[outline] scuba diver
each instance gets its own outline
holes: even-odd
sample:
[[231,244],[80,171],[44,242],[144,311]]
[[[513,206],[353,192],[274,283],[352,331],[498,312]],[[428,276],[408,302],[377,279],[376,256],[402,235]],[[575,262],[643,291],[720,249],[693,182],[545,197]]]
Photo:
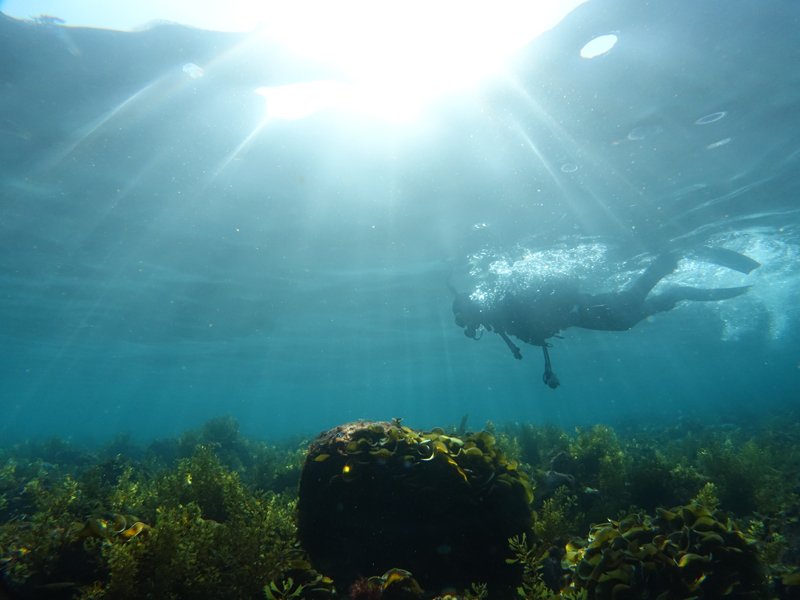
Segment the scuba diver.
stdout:
[[[503,339],[516,359],[523,359],[520,350],[508,337],[513,336],[525,343],[543,348],[545,366],[543,381],[553,390],[561,384],[552,369],[548,349],[551,345],[545,340],[570,327],[608,331],[625,331],[654,314],[671,310],[681,301],[720,301],[743,295],[751,286],[714,289],[707,289],[673,285],[656,294],[649,293],[663,278],[674,272],[682,255],[674,252],[658,255],[642,274],[625,289],[614,292],[595,294],[581,293],[575,281],[556,281],[540,287],[505,296],[492,306],[486,306],[473,300],[469,294],[456,291],[448,280],[447,286],[455,296],[453,307],[456,325],[463,328],[466,337],[479,340],[478,330],[494,331]],[[694,253],[700,259],[747,274],[760,266],[758,262],[731,250],[704,248]]]

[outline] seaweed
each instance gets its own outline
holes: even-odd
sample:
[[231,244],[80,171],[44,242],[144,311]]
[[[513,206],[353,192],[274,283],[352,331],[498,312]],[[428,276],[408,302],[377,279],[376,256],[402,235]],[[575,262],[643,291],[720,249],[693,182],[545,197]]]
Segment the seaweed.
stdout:
[[759,560],[754,541],[741,533],[734,522],[721,511],[712,512],[693,501],[686,506],[657,510],[657,518],[643,513],[632,513],[618,522],[610,521],[593,526],[587,541],[575,540],[567,545],[566,563],[571,563],[571,573],[567,582],[568,588],[587,591],[589,600],[612,600],[621,596],[628,597],[693,598],[701,597],[716,598],[724,596],[750,598],[763,595],[766,589],[763,567]]
[[793,490],[795,483],[776,467],[779,463],[777,456],[783,453],[781,449],[759,444],[754,438],[739,446],[729,437],[722,440],[716,440],[708,444],[698,452],[697,462],[700,470],[707,475],[717,488],[720,505],[725,509],[740,514],[747,514],[755,511],[766,514],[779,512],[783,507],[792,503],[797,497]]
[[461,418],[458,427],[454,428],[454,436],[462,438],[466,436],[468,432],[468,422],[469,416],[466,412]]
[[716,490],[716,487],[713,483],[707,482],[695,497],[693,501],[702,505],[710,511],[715,511],[719,505],[719,501]]
[[73,523],[84,512],[86,504],[77,482],[68,475],[54,482],[44,482],[38,478],[28,481],[24,488],[24,494],[30,498],[30,504],[23,508],[32,514],[22,513],[0,526],[0,545],[3,549],[4,572],[18,588],[25,585],[33,588],[67,580],[71,576],[72,566],[76,560],[81,561],[80,551],[75,552],[70,546]]
[[573,510],[577,503],[577,497],[571,494],[567,487],[563,486],[558,488],[552,498],[545,501],[542,508],[538,511],[534,525],[534,531],[546,549],[559,539],[574,536],[585,516]]
[[473,582],[470,587],[464,591],[464,596],[466,600],[485,600],[488,596],[487,584],[483,583],[477,583]]
[[621,495],[624,485],[627,468],[626,460],[617,436],[612,428],[598,424],[588,431],[581,428],[576,429],[577,437],[570,445],[570,453],[574,462],[574,475],[587,485],[600,488],[604,492],[615,495]]
[[520,564],[523,568],[523,574],[520,586],[517,589],[517,595],[528,600],[586,600],[588,594],[586,590],[570,589],[566,588],[562,589],[555,589],[546,582],[542,575],[547,553],[540,554],[535,544],[528,545],[524,533],[521,538],[516,536],[509,539],[509,546],[514,554],[514,558],[506,559],[509,564]]
[[505,559],[508,564],[520,564],[523,568],[523,575],[521,585],[518,589],[518,595],[527,598],[547,598],[550,591],[542,579],[539,573],[540,563],[540,558],[537,552],[537,548],[535,544],[528,545],[525,533],[521,537],[515,536],[509,539],[509,547],[514,554],[514,558]]
[[108,458],[118,458],[123,457],[138,461],[143,458],[144,452],[140,446],[134,442],[132,433],[129,429],[115,434],[111,441],[104,445],[100,453]]
[[294,502],[274,494],[256,495],[243,488],[237,474],[224,467],[208,446],[198,446],[191,458],[180,461],[176,469],[161,474],[150,485],[134,483],[130,470],[122,476],[117,491],[110,500],[110,505],[141,508],[144,513],[153,515],[152,536],[119,544],[112,540],[103,540],[99,560],[108,572],[105,582],[83,589],[81,598],[231,598],[254,597],[287,567],[295,553]]
[[[19,598],[137,599],[142,598],[265,598],[281,596],[321,600],[335,593],[322,565],[314,572],[296,538],[296,495],[308,442],[299,436],[272,443],[242,437],[237,421],[228,414],[174,438],[139,446],[128,431],[119,433],[104,445],[89,447],[58,437],[0,447],[0,575]],[[651,543],[684,566],[660,574],[679,585],[681,572],[704,572],[707,595],[715,593],[705,560],[683,555],[686,542],[702,557],[707,545],[719,542],[706,531],[690,529],[688,543],[676,524],[687,517],[716,529],[730,550],[719,555],[746,556],[747,590],[759,594],[757,563],[766,569],[771,597],[794,598],[800,588],[800,426],[794,413],[777,419],[722,426],[689,419],[668,427],[613,429],[605,424],[576,430],[571,435],[556,425],[487,423],[487,432],[470,434],[463,423],[418,439],[395,421],[391,439],[374,439],[375,431],[356,438],[354,447],[345,445],[337,475],[347,479],[377,473],[397,454],[417,479],[425,466],[436,464],[446,470],[453,489],[475,487],[484,501],[511,487],[530,498],[531,489],[518,472],[533,473],[535,503],[528,505],[527,538],[516,538],[513,560],[529,571],[513,571],[500,583],[489,581],[493,595],[516,589],[526,598],[588,596],[589,577],[564,588],[560,559],[583,551],[576,542],[562,543],[593,523],[607,523],[589,530],[597,548],[618,554],[620,546],[604,546],[603,536],[622,537],[631,542]],[[608,571],[606,580],[637,587],[641,582],[622,568]],[[486,586],[450,591],[443,597],[484,598]],[[435,542],[431,556],[453,558],[455,544]],[[426,510],[442,510],[448,495],[428,495]],[[478,450],[495,464],[494,476],[477,460]],[[594,569],[601,553],[595,549],[584,555]],[[619,560],[649,562],[623,553]],[[370,549],[371,536],[358,546]],[[452,433],[463,428],[462,441]],[[468,437],[476,448],[467,452]],[[419,571],[420,582],[430,576]],[[404,594],[400,585],[391,593]],[[738,532],[733,517],[743,526]]]
[[[296,546],[294,517],[295,505],[292,495],[250,491],[242,484],[237,473],[223,465],[210,446],[197,446],[190,457],[179,461],[175,467],[149,476],[132,463],[117,466],[104,481],[105,463],[88,468],[79,482],[67,475],[56,480],[35,478],[25,483],[26,513],[0,526],[0,544],[3,554],[3,571],[12,588],[24,597],[41,596],[44,590],[64,595],[72,590],[81,598],[234,598],[261,597],[265,585],[282,574],[301,553]],[[7,465],[4,470],[14,477],[14,468]],[[128,514],[141,514],[141,520]]]

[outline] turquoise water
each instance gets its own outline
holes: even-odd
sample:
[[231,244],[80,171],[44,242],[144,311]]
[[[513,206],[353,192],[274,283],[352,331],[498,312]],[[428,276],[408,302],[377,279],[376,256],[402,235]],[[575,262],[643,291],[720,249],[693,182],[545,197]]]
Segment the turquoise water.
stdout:
[[[136,33],[58,28],[4,18],[0,19],[0,354],[0,441],[60,437],[104,441],[127,429],[141,442],[178,433],[219,415],[232,414],[244,435],[268,438],[318,432],[351,420],[402,417],[411,428],[430,428],[458,422],[465,413],[475,427],[485,421],[554,422],[562,426],[679,420],[689,415],[719,423],[773,414],[796,402],[800,373],[798,337],[798,183],[800,74],[796,38],[797,3],[641,3],[591,1],[512,57],[507,75],[436,99],[411,121],[393,122],[334,107],[297,120],[266,119],[257,87],[338,79],[332,67],[292,56],[267,42],[167,25]],[[689,258],[668,281],[701,287],[753,286],[747,295],[723,303],[683,304],[622,333],[567,329],[549,351],[562,386],[554,391],[541,384],[542,361],[540,348],[522,345],[523,361],[515,361],[500,338],[488,332],[476,343],[455,325],[446,281],[452,270],[461,289],[496,292],[504,276],[533,283],[546,269],[575,279],[587,293],[619,289],[665,246],[690,250],[704,246],[733,249],[762,263],[749,276]],[[619,37],[613,50],[589,61],[578,54],[587,41],[610,32]]]

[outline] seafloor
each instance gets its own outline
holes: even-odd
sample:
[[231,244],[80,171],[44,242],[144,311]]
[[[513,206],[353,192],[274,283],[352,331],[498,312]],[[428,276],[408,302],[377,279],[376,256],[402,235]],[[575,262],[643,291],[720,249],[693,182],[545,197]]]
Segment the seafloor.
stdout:
[[736,425],[687,420],[667,426],[597,426],[567,431],[554,425],[492,424],[472,432],[467,420],[425,433],[399,421],[346,424],[313,440],[296,438],[270,443],[241,437],[236,419],[222,416],[178,437],[140,445],[124,432],[102,447],[84,447],[57,437],[41,442],[20,443],[0,449],[0,598],[221,599],[352,598],[356,600],[435,598],[652,598],[661,600],[699,598],[800,598],[800,414]]

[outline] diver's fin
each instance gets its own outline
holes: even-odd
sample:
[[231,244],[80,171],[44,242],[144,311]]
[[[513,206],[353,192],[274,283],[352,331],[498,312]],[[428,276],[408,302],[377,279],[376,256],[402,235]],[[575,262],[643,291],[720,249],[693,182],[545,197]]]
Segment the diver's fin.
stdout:
[[740,272],[744,274],[748,274],[757,268],[761,266],[759,262],[735,251],[723,248],[701,247],[693,253],[701,260]]
[[676,300],[703,301],[717,301],[729,299],[737,297],[747,292],[751,286],[710,289],[679,286],[675,286],[667,291],[665,294]]

